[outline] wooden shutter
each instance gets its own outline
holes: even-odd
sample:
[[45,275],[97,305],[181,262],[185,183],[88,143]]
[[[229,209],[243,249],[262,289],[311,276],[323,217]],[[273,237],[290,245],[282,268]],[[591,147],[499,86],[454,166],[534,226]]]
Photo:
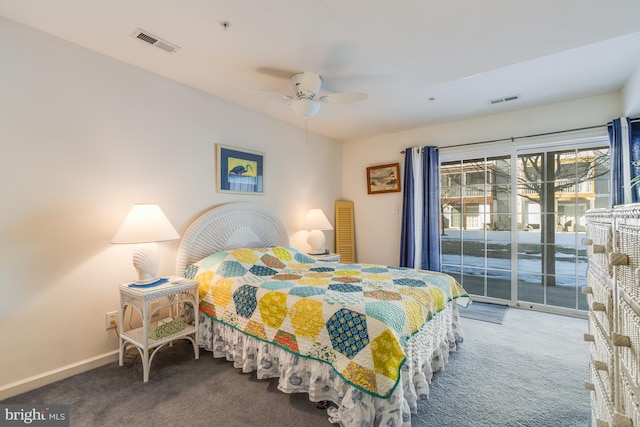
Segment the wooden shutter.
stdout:
[[336,232],[335,236],[336,240],[336,251],[340,256],[340,262],[345,263],[355,263],[355,248],[354,225],[354,206],[352,201],[335,201],[335,218]]

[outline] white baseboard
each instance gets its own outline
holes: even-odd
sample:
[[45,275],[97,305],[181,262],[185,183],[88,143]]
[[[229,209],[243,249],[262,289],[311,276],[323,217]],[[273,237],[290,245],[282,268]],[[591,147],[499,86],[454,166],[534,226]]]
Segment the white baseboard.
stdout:
[[81,361],[15,382],[0,387],[0,401],[17,395],[72,376],[110,363],[118,361],[118,350],[113,351]]

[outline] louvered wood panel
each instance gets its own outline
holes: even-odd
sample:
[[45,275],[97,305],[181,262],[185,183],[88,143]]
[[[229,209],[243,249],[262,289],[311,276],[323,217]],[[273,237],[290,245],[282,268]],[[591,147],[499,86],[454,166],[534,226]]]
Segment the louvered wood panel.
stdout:
[[354,263],[355,261],[354,211],[354,206],[352,201],[335,201],[335,208],[336,242],[336,251],[340,256],[341,263]]

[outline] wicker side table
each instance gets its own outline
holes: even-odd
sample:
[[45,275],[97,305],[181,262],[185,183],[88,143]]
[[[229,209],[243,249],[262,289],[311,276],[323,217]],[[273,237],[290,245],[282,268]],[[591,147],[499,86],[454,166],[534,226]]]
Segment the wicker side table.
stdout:
[[[166,335],[150,337],[151,319],[156,311],[168,306],[173,316],[174,306],[180,303],[190,303],[197,311],[198,303],[198,282],[186,279],[175,282],[169,282],[150,287],[133,287],[128,284],[120,284],[119,345],[119,367],[124,365],[124,351],[128,345],[133,345],[139,352],[142,358],[143,370],[143,379],[146,383],[149,378],[150,365],[154,355],[164,345],[180,339],[186,339],[192,341],[195,359],[199,359],[199,347],[197,342],[198,316],[195,316],[193,324],[185,324],[183,328],[179,330]],[[127,306],[137,310],[140,314],[142,321],[142,326],[134,329],[124,330],[124,317]]]
[[340,262],[340,254],[334,253],[328,253],[324,254],[321,254],[317,255],[311,254],[307,254],[308,256],[317,260],[317,261],[334,262]]

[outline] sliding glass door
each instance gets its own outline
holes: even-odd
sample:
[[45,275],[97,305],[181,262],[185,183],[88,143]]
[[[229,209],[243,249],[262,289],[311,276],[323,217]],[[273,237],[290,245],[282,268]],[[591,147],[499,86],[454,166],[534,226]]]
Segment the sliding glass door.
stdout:
[[586,310],[586,300],[579,289],[585,285],[587,260],[585,248],[580,244],[585,233],[584,215],[587,209],[608,206],[609,188],[609,148],[602,141],[595,146],[593,142],[563,149],[545,148],[503,150],[503,155],[453,159],[449,156],[441,156],[442,256],[443,270],[457,278],[469,293],[490,300],[500,300],[523,305],[539,305],[571,310]]
[[441,164],[442,250],[442,258],[443,270],[457,277],[469,293],[510,300],[512,289],[511,283],[512,255],[511,228],[512,230],[511,163],[509,156],[477,158],[446,162]]

